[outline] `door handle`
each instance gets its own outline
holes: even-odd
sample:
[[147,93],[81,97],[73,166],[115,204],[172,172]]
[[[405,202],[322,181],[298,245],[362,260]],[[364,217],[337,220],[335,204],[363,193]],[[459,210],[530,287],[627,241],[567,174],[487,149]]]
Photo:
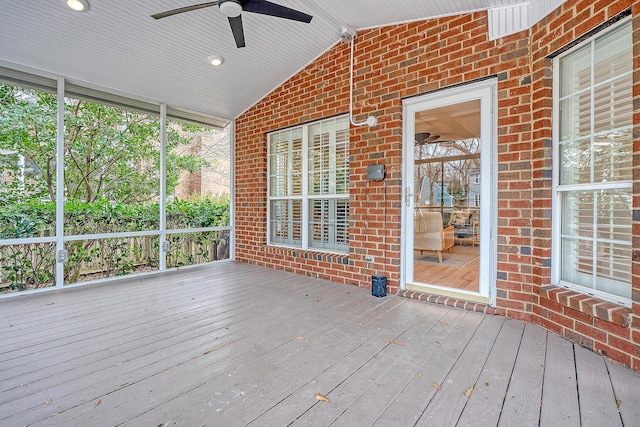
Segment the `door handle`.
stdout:
[[410,207],[411,205],[411,201],[414,195],[415,194],[411,193],[411,189],[410,187],[406,187],[405,192],[405,199],[406,207]]

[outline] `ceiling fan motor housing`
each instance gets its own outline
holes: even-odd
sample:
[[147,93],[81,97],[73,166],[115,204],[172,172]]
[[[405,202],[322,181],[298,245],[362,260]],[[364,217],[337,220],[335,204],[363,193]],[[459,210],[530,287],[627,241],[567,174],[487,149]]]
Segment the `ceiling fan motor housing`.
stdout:
[[226,16],[231,18],[236,17],[240,15],[242,11],[242,4],[240,0],[219,0],[219,7],[222,13]]

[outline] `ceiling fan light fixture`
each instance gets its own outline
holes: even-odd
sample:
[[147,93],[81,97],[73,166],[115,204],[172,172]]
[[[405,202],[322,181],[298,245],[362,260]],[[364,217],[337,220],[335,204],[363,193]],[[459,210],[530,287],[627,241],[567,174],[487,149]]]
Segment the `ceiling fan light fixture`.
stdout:
[[68,7],[74,11],[79,12],[84,12],[89,10],[89,4],[87,0],[66,0],[66,3],[67,7]]
[[210,55],[207,59],[210,64],[214,66],[219,66],[223,64],[224,63],[224,59],[222,56],[216,55]]
[[235,0],[226,0],[228,1],[223,1],[219,3],[219,8],[223,15],[231,18],[236,17],[240,15],[242,11],[242,6],[240,2]]

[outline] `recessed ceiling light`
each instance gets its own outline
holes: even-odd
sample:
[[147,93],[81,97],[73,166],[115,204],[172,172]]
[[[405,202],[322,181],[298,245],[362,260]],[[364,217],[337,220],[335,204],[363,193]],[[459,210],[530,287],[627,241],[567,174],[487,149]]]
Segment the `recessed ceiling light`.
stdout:
[[69,8],[75,11],[82,12],[89,10],[89,4],[87,0],[66,0],[66,3]]
[[212,55],[207,58],[209,63],[214,66],[219,66],[223,64],[224,60],[224,58],[218,55]]

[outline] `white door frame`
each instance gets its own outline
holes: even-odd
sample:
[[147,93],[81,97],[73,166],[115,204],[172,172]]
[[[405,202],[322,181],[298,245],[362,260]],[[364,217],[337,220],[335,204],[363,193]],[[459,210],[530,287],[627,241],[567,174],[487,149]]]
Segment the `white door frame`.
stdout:
[[[410,288],[457,298],[487,303],[494,306],[496,301],[495,290],[497,267],[497,241],[496,237],[497,215],[497,105],[496,97],[497,87],[496,78],[482,81],[403,100],[403,198],[402,221],[401,272],[400,290]],[[472,100],[481,100],[481,164],[480,251],[479,292],[462,291],[435,285],[413,284],[413,241],[415,190],[414,175],[414,136],[416,112],[464,102]]]

